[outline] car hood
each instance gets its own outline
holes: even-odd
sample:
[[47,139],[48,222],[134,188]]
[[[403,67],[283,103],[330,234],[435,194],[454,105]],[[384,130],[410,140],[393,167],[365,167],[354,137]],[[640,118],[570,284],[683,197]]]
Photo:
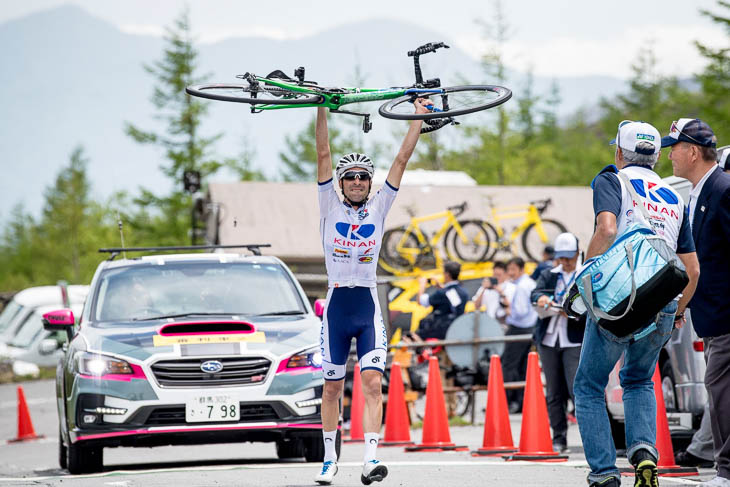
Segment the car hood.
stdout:
[[[248,351],[267,351],[278,357],[318,345],[321,322],[313,315],[306,315],[300,318],[278,318],[249,321],[225,319],[189,319],[142,324],[111,326],[83,326],[79,334],[85,339],[87,351],[124,356],[141,362],[157,354],[173,353],[175,345],[182,347],[184,356],[203,356],[236,354]],[[251,324],[251,329],[247,330],[244,324]]]

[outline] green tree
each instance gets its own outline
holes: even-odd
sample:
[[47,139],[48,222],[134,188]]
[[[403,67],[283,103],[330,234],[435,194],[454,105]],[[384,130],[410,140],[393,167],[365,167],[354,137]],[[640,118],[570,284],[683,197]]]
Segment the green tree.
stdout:
[[[700,118],[710,124],[717,136],[720,143],[717,145],[726,145],[730,139],[730,116],[728,111],[730,107],[730,44],[722,47],[717,47],[696,43],[699,52],[708,62],[707,66],[697,77],[702,89],[702,97],[700,102],[701,112]],[[730,35],[730,2],[723,0],[718,0],[717,6],[721,13],[716,13],[706,10],[700,10],[704,15],[720,26]],[[689,114],[679,114],[678,117],[693,116]]]
[[[283,165],[281,175],[284,181],[290,182],[299,181],[315,181],[317,172],[317,156],[315,142],[315,131],[316,117],[312,117],[306,127],[297,134],[285,136],[285,149],[278,154]],[[330,148],[334,164],[339,156],[357,150],[352,141],[346,138],[332,116],[328,116],[328,125]]]
[[[198,53],[194,47],[187,7],[168,29],[165,37],[166,45],[162,59],[144,68],[157,80],[151,100],[158,112],[156,117],[166,123],[165,133],[144,130],[130,123],[126,123],[126,133],[139,143],[155,145],[164,149],[167,163],[160,166],[162,172],[172,180],[174,189],[170,195],[160,196],[147,189],[142,189],[139,197],[133,201],[140,208],[132,218],[132,226],[146,234],[152,244],[179,244],[184,241],[189,229],[192,199],[182,188],[183,175],[185,171],[199,171],[203,180],[220,169],[223,164],[211,156],[212,146],[222,135],[201,136],[201,122],[208,109],[203,102],[186,94],[185,86],[203,81],[203,77],[196,75]],[[192,234],[195,241],[195,229]]]

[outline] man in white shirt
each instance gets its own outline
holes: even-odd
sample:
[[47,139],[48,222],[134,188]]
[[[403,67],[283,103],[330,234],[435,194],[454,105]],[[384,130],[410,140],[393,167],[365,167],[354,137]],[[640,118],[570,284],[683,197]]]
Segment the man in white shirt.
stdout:
[[567,400],[573,398],[573,384],[580,357],[582,340],[585,328],[585,316],[578,320],[570,319],[562,310],[563,302],[575,280],[579,249],[577,237],[570,233],[562,233],[556,239],[554,247],[557,266],[543,271],[538,278],[531,297],[542,316],[536,327],[535,338],[545,376],[547,391],[546,397],[550,422],[553,432],[553,450],[559,452],[567,452]]
[[[530,294],[535,287],[535,282],[524,271],[525,260],[516,256],[507,262],[507,271],[510,281],[515,285],[514,294],[510,300],[504,296],[502,301],[506,314],[505,322],[508,327],[505,335],[512,335],[533,334],[538,315],[531,304]],[[532,341],[506,343],[502,356],[504,381],[509,382],[525,380],[528,354],[532,345]],[[523,389],[513,389],[506,392],[507,396],[510,414],[520,412],[522,408]]]
[[510,301],[514,295],[515,285],[508,278],[505,261],[496,261],[493,265],[493,276],[484,279],[481,286],[477,291],[472,299],[475,305],[475,309],[480,310],[483,306],[488,316],[504,324],[506,313],[501,303],[504,297],[506,302]]

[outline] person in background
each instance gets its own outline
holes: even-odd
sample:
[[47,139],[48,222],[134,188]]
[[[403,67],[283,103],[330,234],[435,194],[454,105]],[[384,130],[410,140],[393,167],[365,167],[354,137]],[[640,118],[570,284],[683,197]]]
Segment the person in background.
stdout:
[[669,155],[675,176],[686,178],[692,183],[689,202],[689,220],[699,262],[700,274],[696,292],[689,305],[692,312],[692,322],[698,336],[704,339],[704,346],[706,363],[705,384],[708,391],[712,434],[714,445],[714,454],[717,465],[717,477],[699,485],[711,487],[730,487],[730,416],[727,412],[730,399],[730,302],[727,298],[730,293],[730,260],[727,255],[727,248],[730,241],[730,178],[717,163],[716,137],[709,125],[699,119],[682,118],[672,123],[669,134],[662,139],[662,147],[672,147]]
[[444,339],[447,331],[453,320],[462,315],[469,300],[469,296],[458,280],[462,266],[458,262],[448,261],[443,264],[444,284],[440,284],[436,281],[432,281],[437,288],[435,292],[427,295],[426,288],[429,281],[424,277],[419,279],[418,303],[425,307],[431,306],[433,310],[430,314],[421,320],[417,334],[412,334],[415,340],[424,340],[428,338]]
[[[580,359],[574,382],[576,414],[586,458],[591,470],[588,476],[589,487],[619,487],[622,478],[616,464],[616,452],[606,405],[605,389],[609,375],[623,353],[624,362],[619,375],[623,393],[627,456],[634,470],[637,487],[657,486],[656,403],[652,378],[662,348],[669,339],[675,326],[683,326],[683,312],[695,290],[699,269],[684,204],[679,194],[653,170],[660,154],[661,138],[657,129],[648,123],[625,120],[618,125],[617,136],[611,143],[616,145],[613,164],[604,168],[592,182],[595,229],[586,252],[586,259],[592,259],[605,253],[619,236],[637,222],[643,221],[638,205],[645,207],[654,232],[675,252],[687,271],[689,282],[678,299],[670,301],[652,321],[636,323],[637,332],[620,338],[600,326],[591,316],[587,317]],[[640,201],[636,201],[619,177],[619,172],[630,179]]]
[[505,310],[501,303],[503,294],[507,300],[511,300],[514,293],[515,285],[509,279],[506,269],[506,263],[503,261],[496,261],[493,265],[493,275],[483,279],[481,286],[477,291],[472,299],[477,310],[484,308],[487,315],[501,323],[504,323],[505,317]]
[[[505,322],[508,327],[505,335],[512,335],[533,334],[537,318],[537,313],[531,303],[530,295],[535,287],[535,282],[524,271],[525,261],[519,257],[514,257],[507,262],[507,271],[510,281],[515,285],[513,297],[509,299],[503,292],[501,296],[506,315]],[[528,354],[532,346],[531,341],[512,342],[506,343],[502,356],[503,372],[505,382],[525,381]],[[507,391],[507,396],[510,414],[521,412],[524,393],[523,389],[512,389]]]
[[570,233],[561,233],[555,240],[555,260],[557,264],[554,268],[544,270],[537,279],[536,288],[532,291],[531,298],[537,309],[546,311],[544,317],[539,319],[535,331],[534,339],[538,349],[546,382],[546,397],[550,423],[553,430],[553,450],[559,452],[567,452],[567,421],[566,416],[568,399],[574,400],[573,393],[573,384],[580,357],[582,343],[585,326],[585,315],[578,320],[570,319],[561,309],[568,291],[575,281],[579,251],[578,238]]
[[533,280],[537,281],[538,278],[543,271],[554,267],[555,250],[552,245],[546,245],[543,252],[543,257],[542,261],[538,263],[534,271],[530,276]]

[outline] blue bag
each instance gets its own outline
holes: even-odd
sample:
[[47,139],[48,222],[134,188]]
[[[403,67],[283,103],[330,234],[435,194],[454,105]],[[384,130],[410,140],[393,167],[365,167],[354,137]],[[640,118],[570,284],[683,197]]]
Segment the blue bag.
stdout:
[[[571,309],[573,315],[583,306],[598,325],[620,338],[629,335],[650,324],[657,314],[682,291],[689,281],[685,268],[674,251],[663,238],[655,234],[648,222],[649,216],[642,204],[638,204],[645,222],[635,223],[623,232],[606,252],[587,264],[576,277],[576,287],[566,300],[566,310]],[[641,202],[625,174],[618,173],[636,202]]]

